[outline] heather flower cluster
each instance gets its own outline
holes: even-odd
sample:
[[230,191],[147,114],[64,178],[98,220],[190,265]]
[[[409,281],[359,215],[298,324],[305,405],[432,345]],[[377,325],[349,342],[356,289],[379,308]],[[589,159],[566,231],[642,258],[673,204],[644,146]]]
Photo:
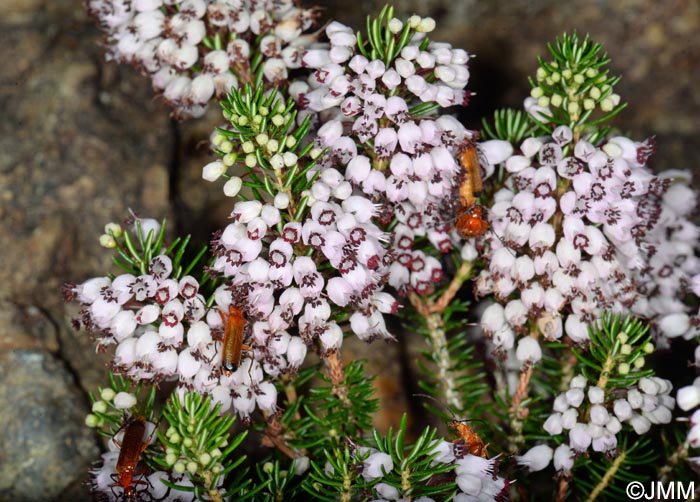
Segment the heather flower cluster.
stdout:
[[[262,347],[270,344],[297,345],[296,340],[302,341],[303,353],[293,362],[296,367],[303,361],[307,346],[318,339],[324,351],[338,350],[342,342],[342,329],[331,317],[332,311],[341,308],[352,312],[349,319],[353,332],[363,339],[390,336],[386,330],[383,314],[396,312],[396,301],[387,293],[382,292],[384,260],[389,255],[379,241],[384,239],[384,233],[370,222],[376,208],[366,199],[345,193],[343,199],[332,196],[325,183],[320,180],[311,186],[310,192],[318,197],[309,203],[308,218],[301,222],[285,217],[283,223],[279,210],[272,204],[255,201],[240,201],[235,204],[232,216],[234,221],[211,243],[216,259],[211,269],[226,279],[227,283],[216,292],[217,303],[233,302],[245,311],[250,324],[254,342]],[[271,369],[279,366],[272,354],[265,357],[264,369],[274,376],[280,371]],[[322,177],[332,185],[340,177],[328,171]],[[296,327],[300,337],[290,337],[288,329]],[[330,270],[322,270],[318,262],[330,265]]]
[[[299,337],[281,336],[261,348],[254,344],[250,348],[250,355],[232,375],[226,375],[221,370],[221,360],[223,327],[218,308],[207,308],[205,298],[199,291],[199,282],[193,276],[173,277],[172,257],[163,254],[153,257],[149,264],[147,273],[141,275],[121,274],[112,279],[108,277],[94,278],[71,288],[70,292],[82,304],[81,319],[86,329],[98,337],[98,350],[116,344],[112,366],[113,370],[135,381],[178,381],[180,391],[193,390],[212,395],[215,402],[221,403],[223,412],[233,406],[243,418],[247,418],[256,406],[268,412],[276,410],[277,391],[272,383],[264,381],[263,365],[255,358],[263,359],[261,352],[278,366],[297,368],[305,357],[306,347]],[[139,231],[143,234],[148,227],[157,230],[159,224],[153,220],[143,219]],[[218,306],[223,310],[230,302]]]
[[[489,459],[469,454],[455,456],[455,443],[444,440],[435,440],[427,454],[433,457],[430,463],[434,466],[448,465],[453,467],[454,481],[458,489],[452,500],[459,502],[471,502],[495,500],[504,496],[508,490],[509,482],[497,474],[497,459]],[[370,447],[358,447],[355,452],[355,458],[361,459],[361,472],[365,481],[373,483],[372,488],[375,501],[387,501],[401,500],[401,494],[398,489],[391,484],[381,480],[385,477],[398,475],[395,470],[397,468],[391,455]],[[423,502],[431,502],[436,500],[428,496],[422,496],[414,499]],[[327,462],[325,470],[333,471],[333,466]]]
[[[359,33],[335,20],[309,35],[318,12],[291,1],[137,0],[88,0],[88,9],[107,33],[108,57],[140,68],[179,117],[201,117],[211,99],[220,99],[225,123],[209,136],[216,159],[202,168],[202,179],[222,183],[224,195],[233,199],[229,219],[188,265],[188,238],[166,243],[164,227],[154,220],[138,218],[128,232],[110,223],[99,241],[113,250],[122,273],[67,286],[67,296],[81,303],[80,322],[97,340],[98,351],[115,347],[110,369],[125,377],[99,393],[85,422],[113,437],[121,424],[153,420],[156,388],[162,381],[175,384],[162,415],[169,424],[157,435],[157,446],[143,449],[149,465],[120,483],[157,499],[299,498],[302,493],[339,499],[431,501],[450,496],[456,501],[505,500],[514,493],[509,478],[518,476],[518,491],[531,499],[545,498],[545,490],[518,473],[552,468],[558,478],[556,495],[561,501],[593,486],[591,500],[631,475],[637,456],[672,420],[675,405],[687,413],[700,405],[700,379],[674,392],[672,381],[659,377],[652,352],[697,340],[700,316],[687,305],[690,292],[700,297],[700,228],[690,220],[697,198],[686,172],[653,173],[647,164],[656,147],[652,138],[640,142],[612,133],[603,122],[623,109],[598,44],[567,35],[550,47],[554,62],[541,61],[524,112],[502,111],[482,133],[471,131],[440,109],[468,104],[469,53],[428,39],[435,20],[413,16],[402,22],[388,6]],[[404,330],[416,330],[427,342],[418,385],[452,414],[475,420],[494,417],[476,434],[464,423],[455,442],[440,440],[430,428],[408,446],[406,415],[396,432],[365,434],[378,407],[372,380],[359,361],[341,362],[344,336],[396,342],[386,320],[407,296]],[[247,425],[260,415],[261,445],[283,455],[266,457],[254,474],[235,451],[248,432],[230,437],[235,413]],[[93,474],[93,488],[108,497],[126,495],[114,482],[119,450],[112,447]],[[668,450],[660,480],[700,442],[700,412],[691,413],[687,438]],[[481,302],[481,334],[467,333],[468,287]],[[482,336],[489,339],[499,357],[483,365]],[[153,387],[145,403],[138,402],[142,384]],[[590,466],[611,460],[608,472]],[[487,449],[508,454],[487,458]]]
[[143,73],[151,77],[153,86],[178,117],[198,117],[204,114],[210,100],[223,98],[231,89],[254,81],[255,74],[259,69],[266,81],[276,86],[287,81],[289,70],[301,67],[301,52],[315,40],[315,35],[308,32],[315,23],[318,13],[316,8],[300,8],[291,0],[240,1],[234,2],[212,0],[87,0],[87,9],[105,33],[107,44],[107,59],[133,65]]
[[622,136],[614,137],[597,146],[583,139],[574,142],[571,129],[562,125],[549,137],[527,138],[511,154],[509,145],[503,148],[504,158],[498,167],[507,177],[502,188],[496,191],[489,216],[493,231],[486,236],[488,265],[477,280],[478,295],[493,295],[497,301],[484,312],[481,325],[497,347],[506,350],[514,346],[518,334],[527,330],[531,322],[546,340],[558,340],[565,334],[578,345],[588,343],[587,324],[594,322],[604,310],[633,313],[641,318],[658,320],[660,339],[693,335],[686,318],[669,317],[669,312],[682,314],[687,308],[682,301],[692,278],[699,272],[700,263],[694,254],[698,246],[698,228],[687,219],[689,208],[677,198],[690,192],[682,180],[671,181],[668,175],[654,176],[645,165],[654,148],[653,141],[635,142]]
[[[554,460],[554,467],[560,473],[568,474],[572,469],[575,455],[580,455],[586,452],[589,448],[593,451],[611,455],[615,454],[618,443],[618,434],[626,424],[638,435],[646,434],[653,424],[670,424],[675,401],[669,394],[673,388],[670,381],[656,377],[642,378],[635,387],[626,390],[613,399],[608,396],[603,388],[595,385],[588,385],[586,378],[581,374],[571,380],[569,388],[554,399],[553,412],[544,423],[543,429],[554,438],[564,439],[555,450],[543,445],[537,446],[541,454],[549,450],[549,458]],[[538,464],[538,469],[529,466],[531,470],[539,470],[545,468],[550,460]]]
[[[358,194],[375,203],[378,208],[375,220],[386,227],[396,218],[389,237],[388,247],[396,252],[389,269],[388,283],[402,295],[412,291],[422,294],[431,292],[444,275],[437,256],[451,250],[457,238],[452,232],[454,225],[454,193],[459,183],[460,168],[454,159],[459,146],[473,135],[450,115],[425,115],[425,111],[438,106],[466,105],[469,55],[463,50],[452,48],[449,44],[432,42],[424,36],[435,27],[433,19],[414,16],[405,23],[395,18],[388,20],[385,29],[405,43],[392,54],[377,54],[357,42],[359,37],[349,28],[337,22],[332,23],[325,29],[330,45],[304,51],[302,64],[315,70],[305,82],[295,82],[290,89],[300,106],[310,112],[320,113],[323,121],[315,140],[319,147],[328,149],[328,153],[319,160],[319,170],[336,169]],[[417,243],[426,241],[436,252],[430,253]]]

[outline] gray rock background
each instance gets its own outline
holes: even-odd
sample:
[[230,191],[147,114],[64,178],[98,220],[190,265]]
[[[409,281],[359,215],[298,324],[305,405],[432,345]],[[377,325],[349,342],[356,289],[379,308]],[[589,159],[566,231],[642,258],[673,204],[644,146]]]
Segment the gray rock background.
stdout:
[[[0,437],[0,500],[87,500],[87,490],[81,485],[91,462],[98,458],[101,441],[82,425],[89,406],[87,393],[106,382],[104,355],[95,355],[93,342],[70,326],[76,306],[63,304],[59,288],[67,281],[79,282],[110,270],[110,257],[96,242],[106,222],[123,220],[129,207],[142,216],[167,217],[178,233],[191,233],[202,241],[224,222],[231,203],[224,201],[219,186],[200,181],[200,169],[210,158],[203,143],[219,120],[215,106],[203,121],[177,125],[151,93],[149,82],[129,68],[103,63],[99,34],[76,0],[0,0],[0,235],[3,243],[0,258]],[[410,1],[401,2],[397,14],[433,16],[439,24],[431,39],[448,41],[474,54],[470,87],[477,93],[463,118],[469,126],[478,127],[479,117],[503,106],[519,106],[529,90],[526,77],[534,71],[537,55],[545,52],[547,43],[563,31],[590,32],[595,40],[602,42],[613,59],[612,70],[624,76],[618,91],[631,105],[616,121],[618,127],[639,139],[656,133],[660,150],[652,161],[654,168],[696,169],[700,122],[700,3],[696,0],[657,2],[650,0],[595,1]],[[389,411],[378,418],[378,426],[394,423],[407,406],[400,363],[379,381]],[[367,13],[378,13],[383,0],[329,1],[326,14],[355,27],[361,26]],[[371,359],[373,354],[387,355],[385,350],[362,354]],[[387,365],[377,360],[376,373]]]

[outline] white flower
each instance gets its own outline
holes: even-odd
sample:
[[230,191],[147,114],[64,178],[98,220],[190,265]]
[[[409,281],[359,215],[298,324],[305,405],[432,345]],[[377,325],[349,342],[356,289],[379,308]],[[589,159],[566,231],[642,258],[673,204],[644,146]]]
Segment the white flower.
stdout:
[[458,474],[456,478],[456,482],[461,491],[468,495],[477,496],[481,492],[482,488],[482,481],[479,477],[466,473]]
[[678,407],[684,411],[687,411],[700,405],[700,387],[696,385],[689,385],[691,386],[686,386],[679,389],[676,396],[676,400]]
[[137,322],[133,311],[120,311],[112,320],[111,325],[111,329],[114,336],[117,341],[118,342],[132,335],[137,326]]
[[582,423],[578,423],[570,430],[569,437],[569,442],[573,450],[580,452],[585,451],[590,446],[592,439],[588,426]]
[[274,385],[270,382],[263,382],[258,385],[256,401],[259,408],[270,413],[276,409],[277,391]]
[[553,458],[553,462],[555,469],[559,472],[566,473],[570,472],[573,466],[574,460],[574,454],[568,444],[565,443],[558,446],[554,453]]
[[178,372],[182,378],[188,379],[193,377],[199,371],[201,367],[201,363],[193,357],[189,348],[187,348],[180,353],[178,357]]
[[502,163],[512,155],[513,151],[513,146],[508,141],[500,140],[489,140],[479,144],[479,148],[489,164],[494,165]]
[[584,398],[584,393],[582,389],[578,388],[572,388],[565,393],[567,402],[571,406],[577,408],[580,406]]
[[632,426],[636,433],[640,435],[645,433],[649,430],[651,426],[651,422],[645,417],[641,415],[636,414],[629,420],[629,424]]
[[543,425],[543,429],[550,435],[557,435],[561,433],[563,429],[562,424],[562,415],[559,413],[554,413],[549,416]]
[[306,345],[301,338],[296,336],[291,338],[287,350],[287,360],[290,365],[294,367],[299,367],[303,362],[306,356],[307,350],[308,350]]
[[553,451],[552,448],[546,445],[539,445],[530,449],[523,456],[516,456],[517,462],[521,465],[527,466],[530,472],[537,472],[547,467],[552,459],[553,455]]
[[687,437],[687,441],[689,442],[692,447],[697,448],[700,444],[700,426],[695,426],[691,427]]
[[644,401],[643,396],[639,390],[635,389],[632,389],[628,392],[627,399],[628,402],[632,409],[638,409],[642,407]]
[[392,458],[389,454],[381,452],[376,452],[371,454],[368,458],[363,461],[364,466],[363,469],[363,477],[368,481],[383,477],[387,473],[393,470],[394,466]]
[[527,336],[519,340],[516,352],[516,358],[523,363],[536,363],[542,358],[542,352],[538,342],[535,338]]
[[588,398],[591,404],[602,404],[605,398],[605,394],[602,388],[595,386],[593,386],[588,389]]
[[[224,193],[227,197],[235,197],[239,192],[242,186],[242,179],[237,176],[232,176],[224,185],[223,189]],[[281,195],[281,193],[277,195]]]
[[578,410],[574,408],[569,408],[562,413],[562,425],[563,429],[570,430],[577,424]]
[[602,426],[607,424],[610,418],[610,417],[606,408],[600,404],[596,404],[591,407],[590,412],[590,417],[591,423]]
[[676,313],[663,316],[658,322],[659,329],[669,338],[674,338],[685,334],[690,328],[690,319],[688,315],[683,313]]

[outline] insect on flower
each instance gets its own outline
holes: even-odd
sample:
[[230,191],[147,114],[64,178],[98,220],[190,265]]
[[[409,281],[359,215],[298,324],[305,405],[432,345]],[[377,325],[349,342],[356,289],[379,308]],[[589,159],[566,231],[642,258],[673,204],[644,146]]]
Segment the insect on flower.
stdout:
[[483,189],[483,185],[481,175],[481,167],[479,162],[476,144],[469,139],[466,139],[460,150],[459,155],[460,164],[463,170],[463,178],[460,187],[460,198],[463,207],[470,207],[476,204],[476,198]]
[[132,417],[127,419],[124,425],[124,434],[121,443],[116,438],[112,438],[114,443],[120,450],[116,467],[116,473],[110,474],[114,483],[109,485],[114,495],[117,496],[113,487],[121,487],[123,490],[123,497],[128,500],[136,498],[136,485],[149,485],[148,481],[143,479],[135,480],[133,476],[144,473],[137,468],[141,453],[146,449],[149,444],[152,437],[155,432],[155,427],[149,437],[145,438],[147,427],[146,420],[142,417]]
[[456,431],[458,438],[453,445],[455,457],[461,458],[464,457],[464,448],[466,447],[467,452],[472,455],[478,456],[487,459],[488,457],[487,450],[488,444],[485,444],[478,435],[470,426],[463,421],[457,420],[452,420],[449,425]]
[[462,180],[459,191],[460,197],[460,207],[457,214],[456,223],[456,228],[463,237],[477,237],[483,235],[489,228],[486,218],[486,210],[476,202],[476,197],[483,189],[481,174],[481,168],[478,157],[476,144],[467,138],[459,153],[460,163],[463,169]]
[[228,314],[222,310],[218,310],[224,325],[224,334],[222,350],[222,369],[225,375],[229,376],[238,369],[241,361],[242,352],[250,350],[249,346],[243,344],[243,337],[246,321],[242,313],[237,307],[230,304]]
[[475,204],[469,207],[461,207],[458,212],[456,220],[456,228],[463,237],[478,237],[484,234],[490,228],[485,218],[485,210],[482,206]]
[[[449,426],[456,431],[458,437],[453,443],[453,449],[455,457],[462,458],[465,456],[465,446],[466,448],[466,453],[488,459],[487,449],[488,445],[483,442],[476,432],[463,420],[458,419],[451,409],[445,408],[454,419],[449,422]],[[434,397],[426,394],[414,394],[414,396],[419,396],[426,397],[438,403],[442,406]]]

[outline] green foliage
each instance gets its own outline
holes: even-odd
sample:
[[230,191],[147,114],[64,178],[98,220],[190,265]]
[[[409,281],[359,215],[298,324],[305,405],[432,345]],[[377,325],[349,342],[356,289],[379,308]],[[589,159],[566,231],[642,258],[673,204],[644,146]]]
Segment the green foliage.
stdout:
[[371,60],[380,59],[388,66],[392,63],[402,50],[410,41],[418,26],[409,22],[402,25],[394,16],[394,7],[386,5],[381,11],[378,17],[373,20],[371,16],[367,16],[366,27],[367,32],[364,37],[361,32],[357,33],[358,48],[363,55]]
[[380,478],[367,480],[363,474],[363,462],[372,454],[372,450],[358,446],[348,440],[344,446],[324,451],[325,457],[323,463],[312,460],[310,477],[302,484],[305,490],[319,500],[331,501],[342,500],[368,500],[382,497],[376,492],[375,487],[379,481],[396,489],[402,498],[413,499],[426,496],[440,500],[448,500],[457,490],[450,476],[455,464],[449,463],[433,462],[438,454],[436,449],[440,441],[434,429],[426,428],[413,444],[406,444],[407,418],[404,414],[397,430],[390,428],[385,438],[374,429],[372,448],[389,456],[393,467]]
[[[159,440],[165,448],[164,454],[155,461],[166,470],[172,470],[179,474],[186,474],[194,486],[194,492],[198,499],[208,498],[219,494],[219,487],[224,477],[228,476],[229,487],[226,496],[236,496],[236,500],[245,500],[250,499],[265,486],[252,487],[252,480],[247,476],[248,468],[242,465],[246,459],[245,455],[233,457],[234,450],[240,445],[247,435],[247,430],[231,438],[230,432],[235,418],[229,415],[220,415],[220,402],[212,407],[211,397],[204,397],[197,393],[186,393],[183,398],[183,404],[175,394],[169,400],[163,413],[168,425],[166,433],[158,432]],[[170,488],[182,491],[192,491],[191,487],[163,481]]]
[[295,500],[303,500],[306,498],[301,486],[302,476],[295,473],[297,463],[302,461],[296,458],[286,469],[282,469],[281,462],[277,460],[273,462],[260,463],[256,464],[257,473],[259,478],[264,480],[264,489],[257,494],[254,500],[268,502],[283,502]]
[[[475,353],[476,347],[469,343],[465,326],[469,303],[454,299],[443,312],[432,314],[439,319],[437,323],[419,315],[411,315],[405,324],[408,330],[419,326],[418,332],[427,340],[428,348],[421,351],[422,359],[418,361],[418,366],[422,372],[418,384],[421,389],[445,405],[450,412],[433,407],[430,402],[425,403],[426,408],[446,422],[455,418],[453,414],[462,417],[468,409],[469,418],[479,416],[484,410],[488,401],[485,397],[489,390],[482,363],[477,360]],[[437,330],[435,324],[441,325]]]
[[446,496],[454,493],[455,487],[453,483],[438,483],[433,486],[430,481],[452,471],[455,465],[451,463],[447,464],[438,462],[432,465],[437,455],[436,449],[441,440],[437,436],[436,429],[426,428],[412,446],[405,443],[407,418],[404,413],[399,427],[394,436],[393,428],[389,429],[386,438],[381,437],[375,429],[373,436],[376,448],[381,452],[390,454],[394,467],[381,481],[399,489],[400,496],[409,498]]
[[[363,361],[351,361],[345,368],[345,381],[339,385],[334,384],[328,376],[320,372],[316,375],[322,383],[309,389],[307,398],[300,397],[295,403],[287,403],[287,408],[281,420],[293,432],[295,437],[289,443],[298,448],[310,450],[312,456],[326,450],[339,447],[348,437],[357,438],[372,427],[372,414],[378,410],[378,399],[374,398],[373,378],[365,374]],[[300,376],[305,381],[314,375],[307,373]]]
[[330,502],[356,500],[363,500],[360,496],[367,493],[367,484],[361,476],[361,461],[366,458],[367,454],[355,455],[355,449],[346,444],[341,448],[335,448],[323,451],[323,455],[318,461],[310,460],[311,471],[302,485],[303,489],[312,495],[315,499]]
[[483,140],[496,139],[505,140],[513,144],[518,144],[524,139],[533,135],[534,125],[530,116],[521,110],[507,109],[499,109],[494,112],[492,124],[489,123],[486,118],[482,118],[482,125],[483,129],[481,135]]
[[[612,77],[606,67],[610,61],[605,53],[601,55],[602,44],[591,42],[587,34],[581,41],[575,32],[571,35],[565,34],[553,44],[547,45],[554,60],[547,62],[540,57],[535,79],[529,78],[532,86],[531,96],[537,99],[539,106],[550,108],[552,114],[538,113],[538,117],[531,117],[545,133],[551,133],[557,126],[564,125],[568,126],[578,135],[588,132],[595,132],[591,129],[607,121],[619,113],[626,106],[614,92],[614,87],[620,80],[620,76]],[[595,133],[596,137],[603,137],[607,132],[606,128],[599,129]],[[592,113],[600,111],[605,115],[594,118]]]
[[594,500],[607,501],[628,500],[625,490],[627,484],[633,481],[645,483],[652,479],[653,471],[652,467],[658,458],[649,438],[633,437],[629,432],[618,445],[618,453],[613,459],[599,453],[578,457],[575,467],[577,473],[573,478],[575,492],[582,496],[578,499],[590,502]]
[[629,388],[637,383],[641,378],[653,375],[653,369],[644,369],[645,357],[654,351],[649,332],[649,326],[638,319],[628,315],[624,319],[618,314],[604,312],[599,325],[589,326],[590,343],[586,352],[579,349],[571,349],[583,366],[582,372],[590,382],[602,388],[610,387],[615,388]]

